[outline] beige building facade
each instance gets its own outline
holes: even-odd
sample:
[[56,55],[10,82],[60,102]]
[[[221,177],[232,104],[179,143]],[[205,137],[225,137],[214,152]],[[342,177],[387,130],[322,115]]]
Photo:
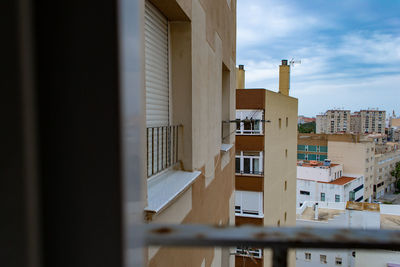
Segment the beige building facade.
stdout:
[[[297,121],[298,99],[289,96],[289,81],[283,83],[282,79],[288,79],[289,72],[287,62],[282,62],[280,76],[280,88],[279,92],[262,89],[236,89],[236,117],[237,121],[236,140],[236,166],[235,203],[236,225],[251,224],[269,226],[294,226],[296,218],[296,157],[297,135]],[[258,248],[252,248],[251,253],[256,256],[253,261],[245,255],[245,251],[239,250],[235,261],[237,266],[271,266],[271,251]],[[295,262],[294,253],[289,253],[291,267]],[[244,78],[244,68],[238,70],[243,72]]]
[[[143,45],[143,51],[145,62],[145,103],[147,131],[147,179],[145,183],[147,187],[147,204],[145,210],[146,223],[169,223],[180,224],[193,223],[223,225],[235,225],[234,210],[234,124],[228,123],[235,118],[236,56],[236,1],[215,0],[145,0],[143,24],[145,41]],[[150,247],[147,252],[148,266],[205,266],[234,266],[234,259],[228,248],[190,248]]]
[[361,133],[385,133],[385,131],[386,111],[370,109],[371,110],[362,110],[358,113],[360,113],[361,121]]
[[375,173],[374,190],[374,197],[377,198],[383,197],[385,193],[389,193],[394,191],[395,187],[395,178],[391,175],[391,171],[394,170],[396,163],[400,161],[400,147],[399,143],[393,143],[389,142],[385,144],[386,148],[375,155],[375,165],[374,169]]
[[340,132],[345,133],[350,133],[350,120],[351,122],[350,115],[350,110],[328,110],[322,115],[317,115],[316,124],[316,133],[336,133]]
[[330,139],[328,141],[328,158],[332,160],[332,162],[343,164],[343,172],[349,175],[360,175],[364,176],[364,201],[371,202],[373,197],[374,175],[375,145],[373,141],[366,139],[364,139],[360,136],[355,136],[349,135],[344,138]]
[[325,159],[329,159],[334,163],[343,164],[343,172],[347,175],[356,177],[360,176],[364,176],[364,197],[363,201],[372,201],[373,193],[374,177],[375,145],[374,141],[366,136],[355,134],[298,134],[298,160],[309,160],[324,161]]

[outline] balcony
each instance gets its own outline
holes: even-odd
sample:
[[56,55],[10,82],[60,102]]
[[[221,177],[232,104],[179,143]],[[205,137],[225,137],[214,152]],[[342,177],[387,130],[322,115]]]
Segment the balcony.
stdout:
[[147,176],[148,178],[178,163],[179,158],[178,155],[179,131],[181,127],[180,125],[171,126],[149,127],[146,129],[147,147]]
[[243,170],[245,171],[237,170],[236,168],[235,173],[236,175],[251,176],[264,176],[264,172],[263,171],[259,171]]

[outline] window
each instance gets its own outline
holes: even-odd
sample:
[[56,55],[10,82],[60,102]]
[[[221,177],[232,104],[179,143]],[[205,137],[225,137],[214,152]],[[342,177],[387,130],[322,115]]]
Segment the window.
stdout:
[[288,117],[286,117],[286,127],[288,127]]
[[280,220],[278,220],[277,225],[277,227],[280,227]]
[[355,199],[355,191],[350,191],[349,194],[349,201],[354,201]]
[[297,148],[298,151],[305,151],[305,145],[298,145]]
[[236,155],[236,173],[262,175],[263,173],[263,156],[262,152],[244,152],[242,151]]
[[335,264],[338,265],[342,265],[342,259],[343,258],[337,257],[335,259]]
[[287,181],[285,181],[284,189],[286,192],[287,188]]
[[278,122],[279,120],[279,129],[281,129],[281,118],[279,118]]
[[311,259],[311,253],[307,253],[306,251],[305,256],[305,260],[306,260],[310,261]]
[[335,194],[335,202],[340,202],[340,195]]
[[260,122],[263,118],[263,110],[237,110],[236,113],[236,133],[239,134],[262,134],[263,132],[263,124]]
[[286,223],[287,219],[287,212],[285,212],[284,215],[284,220]]
[[326,256],[327,255],[320,255],[320,262],[324,264],[326,264],[327,263]]
[[289,150],[285,149],[285,157],[289,156],[288,155],[288,151]]
[[248,248],[237,248],[236,251],[236,255],[248,257],[261,258],[262,258],[262,249]]
[[235,191],[235,215],[249,217],[263,218],[263,193],[261,192],[243,191]]
[[307,191],[300,190],[300,194],[303,195],[310,195],[310,193],[311,192]]
[[325,193],[321,193],[321,201],[325,201]]

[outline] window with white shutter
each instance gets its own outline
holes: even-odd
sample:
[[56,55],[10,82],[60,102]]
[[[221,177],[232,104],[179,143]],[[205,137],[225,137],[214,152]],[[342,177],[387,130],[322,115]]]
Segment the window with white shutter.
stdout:
[[254,217],[259,217],[257,218],[263,217],[263,193],[261,192],[243,191],[235,191],[235,214],[239,216]]
[[145,34],[145,77],[146,99],[146,121],[147,127],[168,126],[169,124],[169,62],[168,29],[168,20],[155,6],[148,1],[145,1],[145,26],[144,30]]

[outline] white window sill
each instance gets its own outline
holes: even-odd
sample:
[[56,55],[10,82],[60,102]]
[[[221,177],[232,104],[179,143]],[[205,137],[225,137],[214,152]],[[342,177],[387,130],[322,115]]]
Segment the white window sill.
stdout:
[[233,146],[233,144],[221,144],[221,146],[220,150],[224,152],[228,152]]
[[262,215],[252,215],[239,213],[235,213],[235,216],[243,217],[256,218],[264,218],[264,217],[263,213]]
[[175,199],[180,195],[193,184],[196,179],[200,176],[201,172],[199,171],[189,172],[178,170],[169,170],[153,177],[149,178],[147,182],[148,196],[148,205],[144,210],[153,213],[158,213],[164,209]]

